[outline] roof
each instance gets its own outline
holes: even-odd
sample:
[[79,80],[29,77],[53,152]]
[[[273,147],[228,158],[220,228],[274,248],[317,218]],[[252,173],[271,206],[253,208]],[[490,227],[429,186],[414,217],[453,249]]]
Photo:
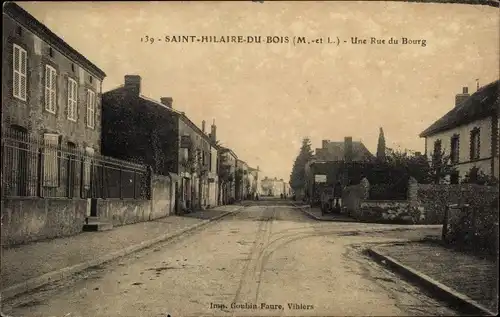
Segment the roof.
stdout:
[[[327,161],[344,161],[344,141],[339,142],[328,142],[326,149],[322,148],[317,148],[314,156],[314,160]],[[353,141],[352,144],[352,161],[362,161],[368,159],[370,159],[374,157],[369,151],[363,143],[359,141]]]
[[443,131],[449,130],[462,125],[491,116],[498,110],[499,102],[499,79],[481,88],[464,101],[459,106],[455,107],[418,135],[421,137],[427,137]]
[[237,155],[230,149],[225,147],[222,147],[221,145],[220,150],[222,154],[228,152],[235,158],[238,159]]
[[101,69],[91,62],[89,60],[59,37],[47,27],[18,5],[12,2],[8,2],[3,5],[4,13],[16,21],[31,32],[41,38],[47,41],[51,45],[59,49],[63,53],[75,61],[80,63],[85,68],[91,71],[102,80],[107,75]]
[[[160,102],[148,97],[139,94],[138,98],[142,100],[150,103],[162,108],[166,111],[178,116],[182,120],[193,128],[198,134],[202,136],[213,146],[214,145],[210,137],[205,133],[185,115],[185,113],[177,110],[173,108],[168,107]],[[124,84],[118,87],[108,91],[102,94],[105,95],[115,93],[125,89]],[[215,146],[217,149],[219,147]]]

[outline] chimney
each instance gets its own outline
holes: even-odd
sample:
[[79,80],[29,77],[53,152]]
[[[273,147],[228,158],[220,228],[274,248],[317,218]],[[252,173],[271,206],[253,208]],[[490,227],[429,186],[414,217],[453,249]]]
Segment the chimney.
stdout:
[[205,129],[206,123],[204,119],[202,122],[202,132],[205,133]]
[[457,107],[463,103],[470,95],[468,92],[468,87],[463,87],[463,91],[462,94],[457,94],[455,100],[455,107]]
[[161,103],[169,108],[172,108],[173,100],[173,98],[171,97],[161,97],[160,99]]
[[216,130],[215,120],[213,120],[213,124],[211,126],[211,131],[210,135],[212,142],[216,142],[217,141]]
[[138,75],[125,75],[124,80],[124,86],[127,91],[134,95],[140,95],[141,91],[141,77]]
[[328,146],[329,140],[322,140],[322,149],[326,149]]
[[345,137],[344,140],[344,161],[347,162],[352,162],[353,158],[353,150],[352,137]]

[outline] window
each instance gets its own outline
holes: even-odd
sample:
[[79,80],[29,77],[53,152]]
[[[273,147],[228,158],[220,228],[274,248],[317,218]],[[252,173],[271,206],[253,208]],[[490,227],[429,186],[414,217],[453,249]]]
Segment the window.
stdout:
[[46,133],[44,136],[44,145],[43,168],[43,185],[46,187],[57,187],[59,184],[59,155],[58,151],[59,143],[59,135]]
[[77,91],[78,91],[77,87],[77,83],[74,79],[68,78],[68,87],[67,114],[67,118],[72,121],[76,121],[77,117]]
[[86,103],[87,105],[86,110],[87,108],[86,117],[87,127],[92,128],[94,128],[95,122],[95,94],[92,90],[87,90],[87,94]]
[[15,44],[13,46],[13,96],[23,101],[26,101],[27,91],[27,54],[26,50]]
[[55,114],[56,110],[56,80],[57,74],[55,69],[51,65],[46,65],[45,76],[45,109],[49,112]]
[[472,160],[476,160],[480,158],[480,132],[479,128],[476,128],[471,131],[470,156],[471,161]]
[[459,135],[455,135],[451,137],[451,141],[450,148],[451,148],[450,159],[452,164],[455,164],[459,162]]
[[54,53],[52,48],[50,46],[49,49],[49,55],[50,57],[54,57]]
[[71,65],[71,68],[72,72],[75,72],[75,66],[73,62]]
[[90,74],[89,76],[89,82],[92,83],[93,82],[93,78]]
[[16,30],[16,32],[18,36],[22,36],[22,27],[20,26],[18,26]]

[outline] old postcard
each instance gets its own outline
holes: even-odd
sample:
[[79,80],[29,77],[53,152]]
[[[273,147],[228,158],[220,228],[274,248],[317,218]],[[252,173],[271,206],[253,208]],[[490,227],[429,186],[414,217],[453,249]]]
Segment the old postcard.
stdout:
[[499,130],[500,17],[498,0],[422,1],[211,1],[43,2],[11,1],[3,4],[3,31],[1,141],[1,259],[0,284],[2,316],[56,317],[301,316],[492,316],[498,314]]

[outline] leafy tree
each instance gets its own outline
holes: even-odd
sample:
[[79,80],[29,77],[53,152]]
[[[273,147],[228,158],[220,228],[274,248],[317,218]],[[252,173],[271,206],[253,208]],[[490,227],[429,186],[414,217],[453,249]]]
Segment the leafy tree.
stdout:
[[432,183],[432,178],[431,167],[430,163],[425,155],[420,155],[412,151],[405,150],[405,151],[390,149],[392,148],[388,148],[387,162],[389,166],[398,167],[406,172],[408,176],[413,177],[420,183]]
[[439,184],[442,179],[449,175],[455,174],[457,171],[455,167],[450,163],[450,155],[447,155],[444,150],[442,151],[433,153],[430,164],[430,171],[429,175],[433,183]]
[[301,189],[305,189],[305,166],[308,161],[312,158],[313,154],[311,147],[311,142],[309,138],[303,138],[302,145],[300,151],[294,162],[291,174],[289,183],[292,189],[296,192]]

